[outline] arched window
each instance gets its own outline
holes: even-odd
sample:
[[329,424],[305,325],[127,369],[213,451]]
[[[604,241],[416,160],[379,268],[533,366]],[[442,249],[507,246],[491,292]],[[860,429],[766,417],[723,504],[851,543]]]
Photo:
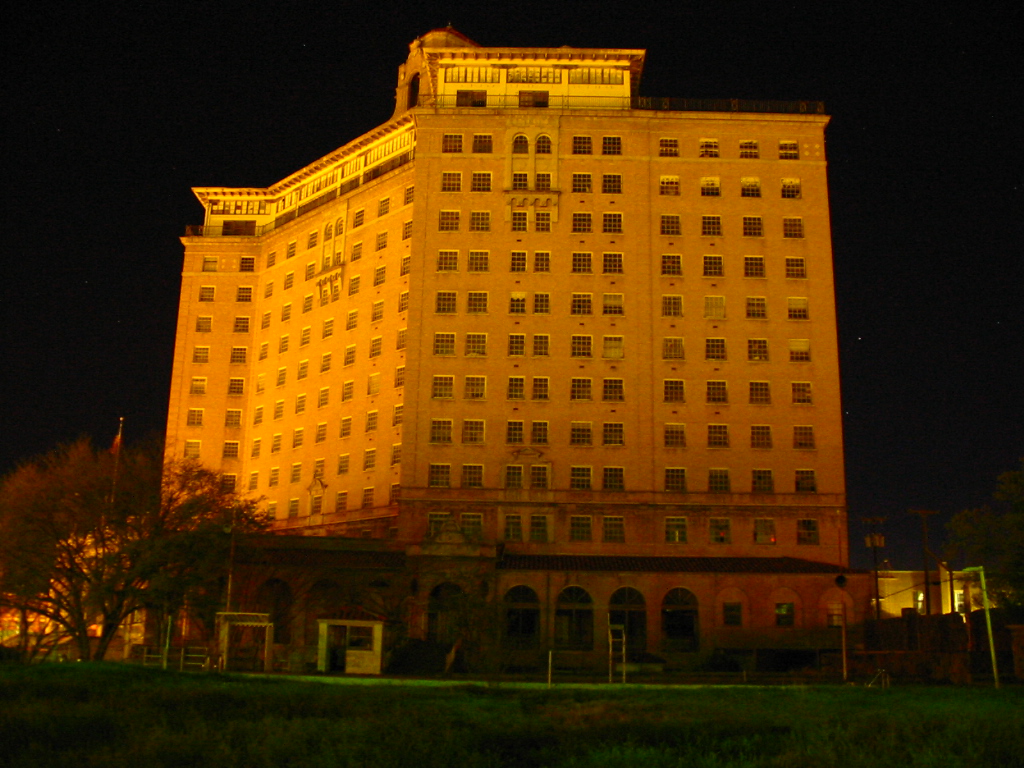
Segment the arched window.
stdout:
[[512,147],[513,154],[527,154],[529,151],[529,142],[526,136],[521,134],[514,137]]
[[540,630],[540,619],[539,600],[535,591],[527,586],[520,585],[512,588],[507,592],[504,598],[506,619],[505,628],[505,641],[508,646],[514,648],[533,648],[539,646]]
[[409,81],[407,93],[407,103],[406,108],[410,109],[418,105],[419,86],[420,82],[419,81],[420,77],[419,73],[415,73]]
[[324,234],[324,241],[327,241],[333,238],[333,225],[329,222],[325,225]]
[[696,596],[685,588],[674,588],[667,593],[662,603],[662,623],[663,649],[667,651],[688,652],[697,651],[699,646],[698,602]]
[[647,647],[646,616],[646,606],[644,597],[639,591],[631,587],[622,587],[613,594],[609,602],[609,624],[624,627],[626,642],[627,655],[646,652]]
[[285,644],[290,642],[290,628],[292,616],[292,606],[293,602],[291,590],[285,582],[279,579],[269,579],[257,590],[256,599],[258,612],[268,613],[274,626],[273,635],[273,642]]
[[536,154],[552,154],[552,143],[551,138],[545,135],[542,135],[537,138],[535,145],[535,150]]
[[430,593],[428,608],[428,624],[427,631],[428,639],[446,646],[452,645],[458,637],[462,624],[466,617],[466,595],[462,588],[452,582],[446,582],[436,586]]
[[589,594],[582,587],[572,586],[561,591],[557,601],[555,619],[555,646],[560,649],[577,650],[591,650],[593,646],[593,602]]

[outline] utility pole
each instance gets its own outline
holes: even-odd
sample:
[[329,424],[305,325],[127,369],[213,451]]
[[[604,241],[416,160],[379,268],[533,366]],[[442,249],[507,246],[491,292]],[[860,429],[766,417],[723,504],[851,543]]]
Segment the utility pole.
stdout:
[[869,532],[865,539],[866,545],[872,549],[873,561],[875,618],[876,622],[880,620],[880,592],[879,581],[878,548],[885,546],[885,539],[884,534],[878,532],[878,528],[885,521],[885,517],[870,517],[862,519],[869,527]]
[[918,510],[909,510],[911,514],[916,514],[921,517],[922,525],[923,544],[925,615],[931,615],[931,598],[929,560],[928,537],[928,531],[927,516],[936,514],[935,510]]

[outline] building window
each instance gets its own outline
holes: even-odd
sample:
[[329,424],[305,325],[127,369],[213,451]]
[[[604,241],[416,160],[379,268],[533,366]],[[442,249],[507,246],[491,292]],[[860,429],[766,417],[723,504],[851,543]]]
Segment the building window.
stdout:
[[779,141],[779,159],[792,160],[799,159],[799,144],[795,141]]
[[805,320],[809,319],[809,303],[807,298],[803,297],[791,297],[787,299],[787,305],[788,319],[793,320]]
[[519,376],[509,376],[507,383],[507,399],[514,400],[518,400],[525,399],[525,377]]
[[721,185],[719,177],[705,177],[701,179],[700,186],[700,193],[702,197],[721,197]]
[[772,433],[772,429],[770,425],[751,425],[751,448],[762,449],[771,449],[773,446]]
[[797,522],[797,544],[804,545],[819,545],[819,534],[818,521],[814,519],[799,519]]
[[575,401],[587,401],[592,399],[591,394],[592,383],[590,378],[572,378],[570,389],[570,400]]
[[538,173],[535,175],[534,188],[537,191],[551,191],[551,173]]
[[765,319],[767,315],[766,297],[746,297],[746,317],[750,319]]
[[792,382],[791,386],[792,390],[792,404],[812,404],[811,382]]
[[765,362],[769,360],[768,339],[748,339],[748,361]]
[[615,136],[605,136],[602,140],[602,155],[622,155],[622,141],[621,137]]
[[573,335],[571,338],[571,357],[578,358],[588,358],[592,357],[592,337],[583,335]]
[[592,140],[590,136],[573,136],[572,143],[572,155],[587,155],[592,154]]
[[727,382],[723,381],[706,381],[706,402],[711,403],[728,403],[727,386]]
[[591,422],[575,422],[571,422],[570,437],[570,445],[592,445],[592,426]]
[[442,138],[442,153],[462,153],[462,143],[463,138],[461,134],[444,134]]
[[592,220],[592,214],[588,213],[572,213],[572,227],[571,231],[574,233],[590,233],[593,231]]
[[346,330],[351,330],[356,328],[358,324],[358,310],[349,310],[346,321]]
[[535,145],[535,154],[552,154],[552,143],[550,137],[542,135],[537,138]]
[[195,364],[203,364],[209,362],[210,347],[206,346],[196,346],[193,350],[192,362]]
[[685,402],[685,384],[684,380],[678,379],[665,379],[663,383],[664,402]]
[[[492,134],[474,134],[472,144],[472,153],[492,153],[493,147]],[[461,136],[460,139],[460,147],[457,151],[461,152]]]
[[748,402],[751,404],[766,405],[771,403],[770,386],[770,382],[752,381],[749,384],[749,397]]
[[790,339],[788,343],[790,354],[790,362],[810,362],[811,358],[810,345],[810,341],[806,339]]
[[464,384],[464,399],[485,399],[486,395],[486,376],[466,376]]
[[784,178],[781,182],[781,197],[785,199],[799,199],[801,196],[801,183],[800,179],[788,179]]
[[465,355],[470,356],[486,356],[487,334],[477,333],[466,333]]
[[725,296],[704,296],[704,318],[709,319],[725,319]]
[[405,366],[397,366],[395,369],[395,373],[394,386],[397,388],[404,386],[405,376]]
[[[208,333],[212,331],[212,316],[200,316],[196,318],[195,331],[198,333]],[[248,332],[248,317],[245,318],[245,331],[238,331],[238,318],[236,318],[235,329],[236,327],[236,332]]]
[[603,336],[603,352],[602,356],[606,359],[622,359],[624,356],[624,337],[620,336]]
[[462,438],[462,442],[472,444],[484,442],[484,436],[485,420],[470,420],[468,419],[463,421]]
[[447,333],[436,332],[434,336],[433,355],[455,355],[455,343],[456,337],[455,333]]
[[663,317],[681,317],[683,314],[683,297],[680,295],[662,295],[661,302],[661,313]]
[[468,271],[475,273],[484,273],[489,271],[489,252],[485,251],[469,251]]
[[665,543],[679,543],[683,544],[687,543],[687,518],[683,517],[667,517],[665,520]]
[[454,376],[447,376],[435,375],[432,379],[432,398],[439,399],[446,399],[454,397]]
[[448,419],[432,419],[430,430],[430,442],[438,444],[450,444],[452,441],[452,420]]
[[350,454],[341,454],[338,459],[337,466],[337,475],[343,475],[348,474],[350,463]]
[[240,396],[244,394],[244,386],[245,380],[242,378],[230,378],[228,386],[228,396]]
[[592,537],[592,518],[589,516],[570,516],[569,541],[591,541]]
[[605,422],[603,426],[603,435],[602,444],[608,446],[619,446],[624,445],[624,424],[620,422]]
[[661,176],[659,186],[659,194],[666,196],[678,196],[680,193],[680,183],[679,176]]
[[759,216],[743,216],[743,236],[748,237],[763,237],[763,219]]
[[469,231],[474,232],[486,232],[490,231],[490,211],[473,211],[471,214]]
[[721,216],[715,215],[704,215],[702,218],[702,228],[701,232],[702,236],[720,236],[723,234]]
[[724,277],[724,257],[720,255],[704,255],[703,260],[703,277]]
[[236,301],[241,302],[251,302],[253,298],[253,288],[250,286],[238,286],[236,296]]
[[477,314],[486,313],[488,305],[488,296],[487,292],[469,292],[467,299],[467,312]]
[[523,488],[523,469],[522,465],[506,465],[504,475],[504,488],[508,489],[517,490]]
[[511,228],[513,232],[524,232],[528,230],[528,214],[524,211],[514,211],[512,214]]
[[403,222],[402,229],[401,238],[403,241],[412,238],[412,230],[413,222],[410,220]]
[[574,173],[572,176],[572,193],[588,193],[592,192],[592,176],[588,173]]
[[778,627],[791,627],[795,626],[795,604],[790,602],[784,603],[776,603],[775,608],[775,625]]
[[572,252],[572,273],[577,274],[588,274],[592,273],[592,254],[588,252]]
[[624,314],[624,294],[611,294],[607,293],[603,295],[602,315],[614,315],[619,316]]
[[460,226],[460,211],[443,210],[439,212],[439,231],[458,231]]
[[536,357],[545,357],[549,355],[549,336],[545,334],[535,334],[533,337],[533,345],[532,354]]
[[[684,493],[687,491],[686,472],[685,468],[674,468],[670,467],[665,469],[665,490],[668,492],[675,492]],[[684,526],[684,536],[685,534],[685,524]]]
[[[483,488],[483,465],[475,464],[462,464],[462,473],[460,485],[464,488]],[[478,514],[475,527],[474,525],[476,535],[479,536],[482,521]],[[469,533],[467,522],[468,514],[464,513],[462,517],[464,533]]]
[[602,216],[602,229],[603,233],[610,233],[614,234],[623,232],[623,215],[620,213],[604,213]]
[[199,302],[210,302],[214,301],[215,295],[215,287],[211,286],[201,286],[199,292]]
[[815,444],[814,426],[794,426],[793,431],[793,445],[794,449],[813,449],[817,446]]
[[727,518],[711,518],[709,521],[709,539],[711,544],[731,544],[731,521]]
[[518,93],[520,108],[547,108],[549,103],[549,91],[529,91],[523,90]]
[[744,277],[753,278],[765,278],[765,268],[764,257],[760,256],[744,256]]
[[515,292],[510,295],[509,312],[511,314],[526,314],[526,301],[527,301],[525,292]]
[[717,139],[701,139],[699,143],[699,157],[704,158],[715,158],[719,157],[719,143]]
[[[741,197],[746,198],[761,198],[761,187],[759,178],[741,178]],[[744,235],[748,237],[746,230],[744,227]]]
[[532,384],[531,398],[534,400],[543,400],[545,401],[549,399],[549,381],[548,377],[533,377]]
[[707,338],[705,341],[705,360],[726,360],[726,340],[723,338]]
[[[774,493],[774,483],[772,470],[768,469],[754,469],[752,472],[752,492],[757,493]],[[769,542],[756,542],[759,543],[775,543],[774,530],[774,525],[773,523],[772,534],[772,540]]]
[[530,470],[530,485],[531,489],[549,489],[549,466],[541,464],[539,465],[531,465]]
[[435,308],[435,312],[439,314],[454,314],[457,310],[457,293],[453,291],[440,291],[436,293]]
[[664,447],[671,448],[682,448],[686,447],[685,429],[685,424],[671,423],[664,424]]
[[369,357],[374,358],[381,355],[382,351],[382,337],[375,337],[371,340],[369,352]]
[[592,314],[592,295],[588,293],[572,293],[570,312],[571,315],[588,315]]
[[803,219],[798,217],[783,217],[783,237],[790,239],[799,239],[804,237]]
[[619,174],[604,174],[602,177],[602,194],[622,194],[622,176]]
[[806,279],[807,275],[806,270],[806,260],[802,257],[787,257],[785,261],[785,277],[793,279]]
[[660,217],[660,235],[681,235],[681,220],[679,215],[663,214]]
[[[428,487],[441,487],[445,488],[450,487],[450,465],[446,464],[430,464],[428,468]],[[447,512],[443,517],[447,520]],[[436,535],[435,531],[432,535]]]
[[535,214],[535,232],[551,232],[551,213],[546,211],[537,211]]
[[509,334],[508,339],[508,356],[525,356],[526,338],[525,334]]
[[817,491],[815,470],[796,470],[795,480],[795,489],[797,493],[816,493]]

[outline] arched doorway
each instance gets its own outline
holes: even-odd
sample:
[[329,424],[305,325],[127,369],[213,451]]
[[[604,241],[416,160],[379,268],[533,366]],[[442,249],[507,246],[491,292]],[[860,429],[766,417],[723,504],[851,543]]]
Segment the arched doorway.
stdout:
[[555,621],[555,634],[554,641],[557,648],[569,650],[591,650],[593,646],[593,602],[589,594],[583,588],[576,586],[566,587],[559,595],[556,606]]
[[450,581],[438,585],[432,590],[429,597],[427,635],[428,640],[447,646],[453,645],[458,637],[466,616],[466,595],[463,589]]
[[536,592],[528,586],[521,585],[511,588],[505,595],[505,644],[511,648],[535,648],[539,646],[540,632],[540,613],[539,600]]
[[692,652],[699,650],[699,625],[698,602],[696,596],[689,590],[682,588],[674,588],[667,593],[662,603],[662,623],[663,651]]
[[647,648],[646,613],[646,604],[643,595],[633,587],[621,587],[611,597],[609,603],[609,624],[624,626],[627,655],[646,652]]

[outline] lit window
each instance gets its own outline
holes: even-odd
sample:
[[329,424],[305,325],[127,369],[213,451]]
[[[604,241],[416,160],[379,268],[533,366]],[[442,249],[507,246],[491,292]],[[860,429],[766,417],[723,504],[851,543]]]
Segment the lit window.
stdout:
[[685,424],[669,423],[664,425],[664,447],[671,448],[682,448],[686,447]]
[[719,143],[717,139],[701,139],[699,145],[699,157],[706,158],[715,158],[719,157]]
[[[686,468],[670,467],[665,469],[665,490],[670,492],[687,493]],[[683,533],[685,538],[685,522],[684,524]],[[681,543],[685,543],[685,539]]]
[[811,360],[810,341],[806,339],[790,339],[788,343],[790,354],[790,362],[808,362]]
[[784,603],[776,603],[775,610],[775,624],[779,627],[791,627],[795,626],[795,604],[790,602]]

